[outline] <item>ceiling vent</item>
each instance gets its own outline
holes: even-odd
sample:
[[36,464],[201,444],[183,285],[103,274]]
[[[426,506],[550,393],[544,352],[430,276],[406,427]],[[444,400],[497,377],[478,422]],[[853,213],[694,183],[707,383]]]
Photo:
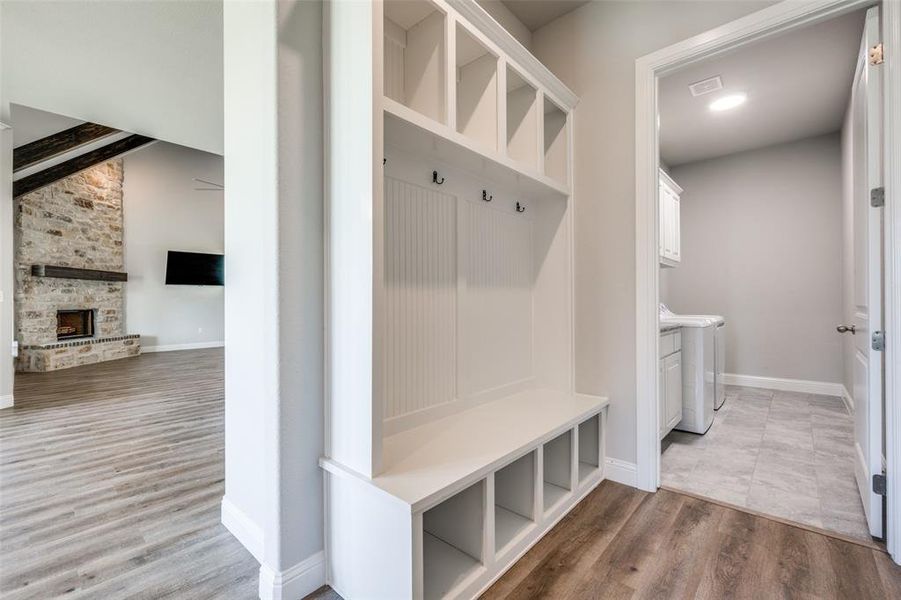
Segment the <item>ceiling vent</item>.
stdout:
[[723,89],[722,81],[720,75],[691,84],[688,86],[692,96],[696,97]]

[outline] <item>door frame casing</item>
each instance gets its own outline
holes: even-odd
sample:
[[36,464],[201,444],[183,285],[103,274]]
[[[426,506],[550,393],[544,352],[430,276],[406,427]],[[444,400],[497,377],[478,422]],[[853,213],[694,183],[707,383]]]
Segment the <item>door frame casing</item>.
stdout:
[[[636,356],[637,463],[636,486],[647,491],[656,491],[659,485],[660,444],[657,418],[659,317],[658,313],[659,291],[657,168],[659,164],[659,143],[657,125],[657,84],[659,78],[687,65],[795,28],[827,20],[854,10],[878,4],[872,0],[815,0],[803,3],[785,1],[639,58],[635,63],[636,107]],[[886,338],[885,371],[885,422],[887,477],[887,548],[896,563],[901,564],[901,413],[901,352],[895,350],[895,343],[901,343],[901,52],[901,2],[883,2],[881,6],[885,60],[883,66],[885,225],[884,325]]]

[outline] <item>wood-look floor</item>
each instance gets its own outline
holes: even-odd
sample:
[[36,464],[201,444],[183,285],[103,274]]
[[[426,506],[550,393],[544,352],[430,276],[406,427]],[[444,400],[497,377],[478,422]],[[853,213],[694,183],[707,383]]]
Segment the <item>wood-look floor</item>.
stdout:
[[[134,598],[255,599],[259,565],[219,523],[219,505],[223,491],[223,398],[221,349],[149,355],[48,374],[17,376],[16,408],[0,410],[0,597],[7,599],[69,597],[107,599]],[[880,551],[667,490],[651,494],[605,481],[493,586],[484,598],[829,598],[854,599],[901,598],[901,569]],[[337,598],[333,591],[324,588],[315,597]]]
[[608,481],[602,484],[482,596],[486,599],[555,598],[701,598],[705,599],[738,598],[758,599],[785,598],[861,600],[870,599],[901,598],[901,571],[884,552],[664,489],[653,495]]
[[224,489],[223,436],[223,361],[221,349],[152,354],[46,374],[17,374],[14,408],[0,410],[0,596],[5,600],[58,598],[257,598],[258,563],[220,524],[220,504]]

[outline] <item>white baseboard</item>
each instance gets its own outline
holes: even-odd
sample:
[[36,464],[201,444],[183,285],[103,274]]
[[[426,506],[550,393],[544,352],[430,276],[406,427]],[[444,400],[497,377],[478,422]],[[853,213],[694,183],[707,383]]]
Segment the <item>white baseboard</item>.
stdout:
[[284,571],[275,571],[265,565],[260,567],[259,596],[261,600],[298,600],[305,597],[326,584],[326,578],[325,557],[324,552],[320,551],[306,559]]
[[637,464],[608,457],[605,460],[605,478],[632,487],[637,487]]
[[204,342],[180,344],[163,345],[153,346],[142,346],[141,351],[145,353],[166,352],[173,351],[210,348],[224,347],[224,341],[213,341],[211,342]]
[[14,406],[14,398],[13,394],[4,395],[0,396],[0,409],[9,408]]
[[841,396],[850,415],[854,415],[855,406],[853,398],[846,387],[842,384],[842,392]]
[[726,385],[732,385],[756,388],[762,388],[775,390],[826,395],[842,397],[846,394],[844,384],[836,383],[794,379],[765,377],[724,373],[723,380]]
[[255,558],[258,562],[262,562],[263,534],[258,525],[232,503],[227,497],[223,497],[221,504],[221,522]]

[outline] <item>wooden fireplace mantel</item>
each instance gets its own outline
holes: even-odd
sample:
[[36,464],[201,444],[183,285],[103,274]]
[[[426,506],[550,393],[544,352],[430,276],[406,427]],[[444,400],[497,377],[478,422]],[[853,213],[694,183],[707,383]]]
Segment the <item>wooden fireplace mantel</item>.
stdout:
[[59,266],[45,265],[32,265],[31,272],[32,276],[40,277],[63,278],[102,281],[127,281],[127,273],[121,272],[76,268]]

